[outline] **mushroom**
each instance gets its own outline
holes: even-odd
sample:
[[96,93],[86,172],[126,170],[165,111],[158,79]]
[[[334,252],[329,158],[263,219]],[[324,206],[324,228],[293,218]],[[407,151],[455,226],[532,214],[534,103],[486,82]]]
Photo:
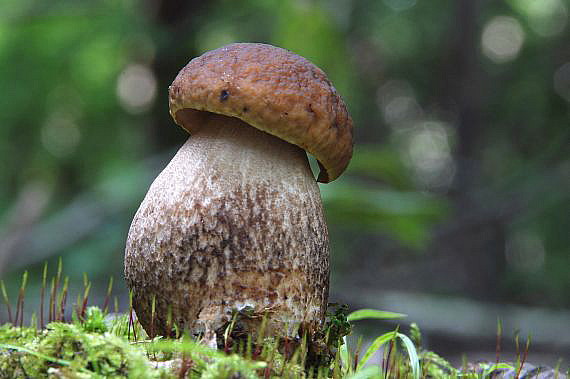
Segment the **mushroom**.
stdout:
[[[170,112],[176,123],[192,135],[152,184],[135,216],[129,231],[125,255],[125,279],[133,294],[133,305],[141,324],[149,334],[169,335],[169,316],[177,326],[197,334],[220,330],[232,317],[233,312],[246,310],[255,315],[266,315],[266,332],[279,336],[293,337],[300,329],[311,334],[323,325],[326,310],[329,285],[329,239],[318,187],[309,165],[305,151],[315,156],[321,169],[318,181],[326,183],[335,179],[344,171],[352,155],[352,121],[341,98],[323,72],[307,60],[287,50],[264,44],[236,43],[208,52],[192,60],[180,72],[169,89]],[[263,317],[257,317],[249,327],[253,333]]]

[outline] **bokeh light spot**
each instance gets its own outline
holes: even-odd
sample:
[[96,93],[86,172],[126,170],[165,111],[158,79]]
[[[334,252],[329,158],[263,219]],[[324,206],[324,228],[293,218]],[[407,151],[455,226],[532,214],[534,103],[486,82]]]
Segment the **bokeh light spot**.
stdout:
[[131,64],[124,69],[119,76],[117,84],[117,93],[120,103],[127,112],[134,114],[139,114],[148,110],[155,99],[157,86],[156,79],[152,71],[146,66],[139,64]]
[[80,141],[81,135],[78,125],[73,118],[70,113],[58,112],[54,112],[46,121],[41,130],[41,140],[42,144],[47,151],[58,158],[63,158],[71,155],[76,149]]
[[497,16],[490,20],[484,27],[481,40],[483,54],[496,63],[504,63],[514,60],[519,54],[524,42],[525,36],[524,32],[519,22],[515,19],[511,17],[501,16]]
[[400,14],[396,17],[389,17],[381,20],[376,31],[372,35],[372,40],[375,45],[382,50],[385,59],[390,59],[395,61],[413,56],[418,49],[421,49],[422,37],[421,33],[415,24],[407,18]]
[[566,4],[561,0],[513,0],[515,8],[526,17],[532,30],[541,36],[546,37],[554,36],[560,34],[566,27],[568,20],[568,9]]
[[394,128],[408,127],[409,123],[419,118],[422,112],[421,108],[417,101],[412,87],[407,81],[401,80],[390,80],[379,88],[377,92],[377,104],[381,111],[384,119],[387,124]]
[[449,128],[443,123],[439,121],[425,121],[420,123],[411,134],[408,141],[408,163],[413,170],[415,178],[419,184],[429,189],[443,189],[447,188],[451,185],[455,172],[455,165],[451,153]]

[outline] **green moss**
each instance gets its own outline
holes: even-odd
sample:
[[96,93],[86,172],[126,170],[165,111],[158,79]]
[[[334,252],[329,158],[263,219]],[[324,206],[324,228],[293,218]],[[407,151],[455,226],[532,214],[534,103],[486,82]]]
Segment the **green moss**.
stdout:
[[11,343],[15,341],[26,342],[30,341],[36,337],[38,333],[35,329],[27,327],[16,327],[8,323],[0,326],[0,344]]
[[92,378],[103,377],[146,378],[170,377],[166,370],[152,368],[143,345],[130,343],[124,338],[110,333],[102,312],[98,308],[92,307],[87,310],[84,322],[65,323],[55,322],[48,324],[44,330],[37,332],[31,328],[18,328],[7,325],[0,327],[0,377],[22,378],[26,377],[41,378],[53,376],[71,377],[87,377]]
[[258,378],[257,371],[266,367],[268,365],[264,362],[253,362],[245,360],[243,358],[236,355],[230,355],[219,359],[207,366],[200,376],[203,379],[224,379],[226,378],[237,377],[245,379],[254,379]]
[[[350,326],[346,320],[346,308],[328,314],[326,328],[314,338],[313,344],[307,344],[305,339],[283,343],[271,338],[265,338],[255,343],[248,339],[237,339],[229,333],[228,338],[234,338],[229,354],[210,349],[187,337],[176,340],[164,340],[160,337],[150,340],[137,323],[129,325],[129,318],[126,314],[115,317],[106,316],[98,307],[88,307],[81,319],[75,315],[71,323],[51,322],[41,332],[29,327],[19,328],[7,324],[0,327],[0,377],[23,378],[49,378],[54,377],[73,378],[175,378],[182,376],[193,378],[255,378],[269,374],[273,376],[285,374],[298,378],[305,377],[304,365],[315,365],[320,362],[330,362],[339,345],[340,338],[350,331]],[[294,348],[287,354],[287,344]],[[235,353],[240,351],[249,360]]]
[[[351,329],[347,319],[347,308],[341,307],[328,314],[326,327],[317,335],[286,342],[269,337],[254,341],[239,334],[232,334],[231,328],[221,337],[225,340],[220,350],[213,350],[187,336],[177,339],[149,338],[138,324],[130,325],[128,314],[115,317],[106,316],[99,308],[89,307],[80,321],[77,316],[72,323],[51,322],[41,332],[31,327],[16,327],[7,324],[0,327],[0,378],[148,378],[171,379],[178,378],[203,379],[284,377],[291,378],[384,378],[378,374],[386,368],[360,366],[357,353],[343,345],[343,338]],[[436,353],[423,349],[421,345],[421,333],[417,325],[412,325],[410,332],[411,339],[396,331],[384,334],[390,338],[379,337],[391,352],[383,360],[390,363],[389,378],[486,378],[501,370],[517,371],[513,367],[503,363],[498,365],[481,363],[457,369]],[[413,370],[413,364],[418,364],[419,372]],[[403,343],[398,347],[397,336]],[[361,354],[360,361],[366,358]],[[371,348],[380,349],[380,345]]]

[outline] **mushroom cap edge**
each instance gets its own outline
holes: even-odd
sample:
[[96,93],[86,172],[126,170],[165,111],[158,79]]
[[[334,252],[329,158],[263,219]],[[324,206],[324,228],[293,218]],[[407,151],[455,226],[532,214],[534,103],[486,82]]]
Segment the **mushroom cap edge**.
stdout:
[[203,123],[199,121],[210,112],[238,118],[252,126],[298,146],[314,156],[318,160],[321,171],[318,178],[319,182],[327,183],[339,177],[346,168],[352,156],[353,138],[353,123],[344,102],[322,70],[304,58],[287,50],[270,45],[254,43],[235,43],[205,53],[191,60],[179,73],[169,88],[169,100],[170,112],[175,122],[190,133],[196,132]]

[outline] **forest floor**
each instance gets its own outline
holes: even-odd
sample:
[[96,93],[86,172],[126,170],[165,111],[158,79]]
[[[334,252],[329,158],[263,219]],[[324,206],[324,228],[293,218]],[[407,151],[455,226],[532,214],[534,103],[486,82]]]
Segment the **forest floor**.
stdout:
[[[50,306],[49,322],[42,328],[37,328],[38,320],[32,319],[33,326],[20,326],[22,319],[17,309],[13,321],[0,327],[0,378],[278,378],[423,378],[553,378],[566,379],[568,373],[560,367],[551,368],[535,366],[526,362],[529,344],[521,345],[519,357],[515,362],[464,362],[461,367],[454,367],[445,359],[421,346],[421,331],[413,324],[407,336],[397,329],[379,336],[364,350],[360,341],[356,347],[349,347],[346,339],[354,322],[366,318],[395,318],[398,314],[372,310],[362,310],[350,313],[342,306],[334,308],[328,315],[325,329],[310,341],[306,338],[280,339],[259,336],[252,340],[251,334],[238,333],[241,321],[246,315],[236,313],[231,323],[217,335],[217,349],[208,348],[197,339],[184,335],[169,339],[148,336],[132,314],[108,314],[97,307],[83,307],[76,310],[72,320],[64,321],[62,314]],[[372,364],[371,357],[380,353],[380,363]]]

